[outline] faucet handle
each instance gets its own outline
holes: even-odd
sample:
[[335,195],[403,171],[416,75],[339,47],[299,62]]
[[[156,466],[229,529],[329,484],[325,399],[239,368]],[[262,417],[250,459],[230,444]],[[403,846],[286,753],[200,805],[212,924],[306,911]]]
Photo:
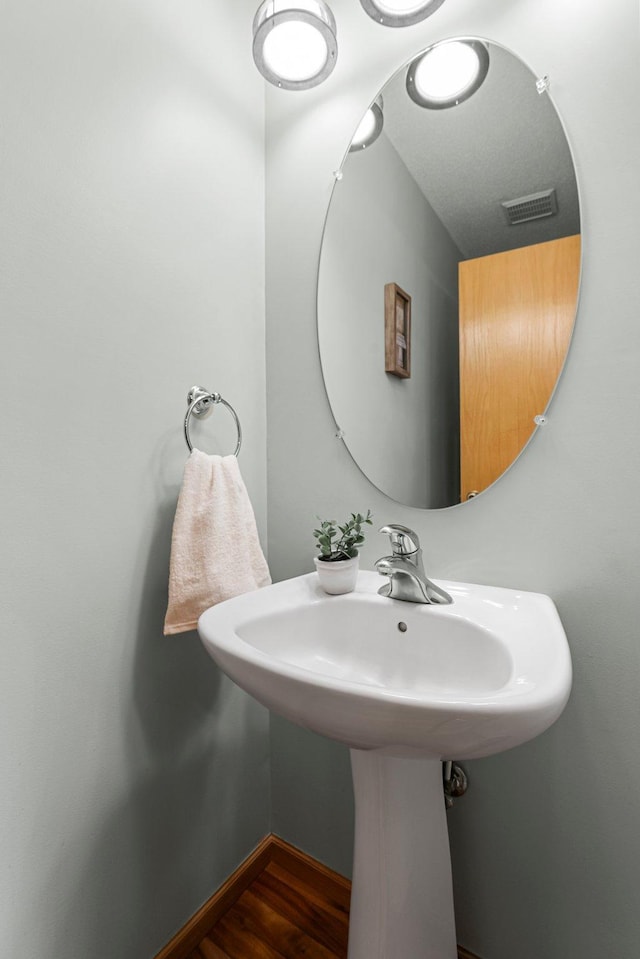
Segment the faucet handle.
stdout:
[[390,524],[380,528],[379,532],[388,534],[391,540],[392,552],[394,555],[403,556],[409,555],[417,552],[420,548],[420,542],[417,534],[410,529],[402,525],[396,524]]

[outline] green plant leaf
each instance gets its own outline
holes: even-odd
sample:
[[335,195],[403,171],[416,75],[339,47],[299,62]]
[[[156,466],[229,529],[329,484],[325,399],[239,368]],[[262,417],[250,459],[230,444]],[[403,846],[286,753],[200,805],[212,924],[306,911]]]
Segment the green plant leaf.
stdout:
[[358,548],[364,544],[365,538],[362,528],[363,524],[372,525],[372,513],[369,509],[366,516],[360,513],[352,512],[348,520],[341,525],[334,520],[320,520],[320,526],[314,530],[313,534],[317,541],[321,557],[328,561],[335,561],[342,559],[352,558],[358,554]]

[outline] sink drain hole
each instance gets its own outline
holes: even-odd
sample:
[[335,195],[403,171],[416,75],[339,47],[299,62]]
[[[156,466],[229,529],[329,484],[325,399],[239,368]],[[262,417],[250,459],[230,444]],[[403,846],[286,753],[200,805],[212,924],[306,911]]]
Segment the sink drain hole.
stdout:
[[406,623],[402,621],[398,622],[397,627],[400,632],[406,632],[408,628]]

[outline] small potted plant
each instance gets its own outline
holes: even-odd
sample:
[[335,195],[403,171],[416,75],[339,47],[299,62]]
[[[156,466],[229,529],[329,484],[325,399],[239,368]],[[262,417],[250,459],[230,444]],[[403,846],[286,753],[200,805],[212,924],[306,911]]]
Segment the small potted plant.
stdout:
[[314,560],[322,588],[328,593],[339,594],[350,592],[355,588],[358,573],[359,557],[358,548],[364,543],[365,537],[362,531],[363,525],[372,525],[371,512],[369,509],[366,516],[359,513],[352,513],[350,519],[340,526],[335,520],[325,520],[312,532],[319,546],[320,554]]

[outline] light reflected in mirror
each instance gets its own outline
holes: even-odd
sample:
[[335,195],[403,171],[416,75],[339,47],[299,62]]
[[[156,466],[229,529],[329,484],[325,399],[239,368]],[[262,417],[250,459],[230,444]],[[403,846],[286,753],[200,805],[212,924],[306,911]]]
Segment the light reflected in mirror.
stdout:
[[399,503],[422,508],[441,508],[465,501],[486,489],[513,463],[537,428],[533,418],[545,413],[566,356],[576,311],[580,263],[580,217],[575,172],[563,128],[548,92],[538,93],[535,74],[517,57],[498,44],[473,38],[489,52],[488,73],[474,93],[455,105],[430,110],[407,95],[407,63],[383,86],[383,131],[371,145],[348,154],[329,206],[320,256],[318,291],[318,332],[323,375],[334,417],[353,459],[374,485]]

